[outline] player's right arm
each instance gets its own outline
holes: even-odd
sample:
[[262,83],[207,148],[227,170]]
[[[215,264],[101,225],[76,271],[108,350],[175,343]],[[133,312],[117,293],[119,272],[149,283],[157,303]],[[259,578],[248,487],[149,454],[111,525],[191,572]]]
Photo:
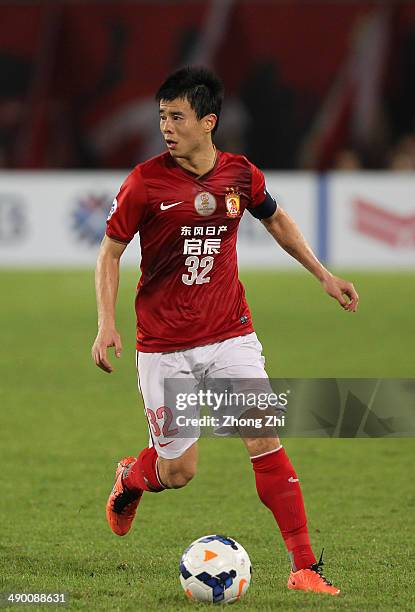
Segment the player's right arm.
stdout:
[[127,246],[137,232],[144,217],[146,204],[146,193],[139,166],[128,175],[114,201],[107,220],[106,234],[101,244],[96,267],[96,291],[98,314],[98,333],[92,348],[92,357],[98,367],[110,374],[113,370],[112,366],[107,357],[107,349],[115,346],[115,355],[119,359],[122,350],[121,339],[115,325],[115,310],[119,280],[119,266],[121,256]]
[[122,349],[121,338],[116,328],[115,317],[115,311],[119,281],[119,270],[120,258],[127,245],[105,236],[101,245],[97,261],[95,277],[96,293],[98,316],[98,332],[94,343],[92,347],[92,357],[98,367],[108,373],[112,372],[113,368],[107,357],[107,349],[110,347],[115,347],[115,354],[118,359],[121,355]]

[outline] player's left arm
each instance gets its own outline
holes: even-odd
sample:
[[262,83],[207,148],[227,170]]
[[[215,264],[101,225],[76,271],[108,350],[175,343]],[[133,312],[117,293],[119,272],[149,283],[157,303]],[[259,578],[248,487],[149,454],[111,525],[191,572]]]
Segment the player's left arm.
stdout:
[[279,206],[271,217],[260,220],[268,231],[283,249],[298,261],[319,280],[327,294],[337,300],[342,307],[347,311],[356,312],[358,307],[359,297],[352,283],[341,278],[335,276],[328,271],[317,258],[308,244],[294,220]]

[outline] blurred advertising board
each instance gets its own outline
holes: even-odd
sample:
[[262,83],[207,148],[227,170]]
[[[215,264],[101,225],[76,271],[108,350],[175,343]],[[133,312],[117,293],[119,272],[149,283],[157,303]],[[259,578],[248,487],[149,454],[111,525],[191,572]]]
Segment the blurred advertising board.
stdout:
[[[330,265],[339,268],[402,268],[415,266],[415,177],[410,174],[374,173],[341,174],[336,172],[325,176],[308,173],[290,173],[266,172],[266,182],[268,190],[295,220],[316,254]],[[93,266],[104,231],[106,219],[114,198],[127,172],[85,172],[0,172],[0,267]],[[238,240],[238,254],[240,267],[285,267],[299,265],[277,245],[259,221],[246,212],[241,221]],[[137,236],[123,255],[123,264],[138,265],[140,252]]]
[[[0,175],[0,265],[4,267],[11,266],[29,267],[42,266],[94,266],[99,245],[105,230],[105,223],[114,198],[126,173],[90,172],[7,172]],[[131,244],[125,255],[125,261],[138,262],[137,243],[135,239],[135,247]]]
[[332,174],[327,177],[327,248],[330,264],[339,267],[384,268],[402,268],[415,266],[415,176],[410,173],[366,173],[352,175]]

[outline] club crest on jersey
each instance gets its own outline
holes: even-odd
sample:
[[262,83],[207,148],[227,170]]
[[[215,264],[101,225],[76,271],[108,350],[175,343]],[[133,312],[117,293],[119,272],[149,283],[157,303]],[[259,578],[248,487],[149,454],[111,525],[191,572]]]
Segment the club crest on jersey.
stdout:
[[194,202],[195,210],[202,216],[208,216],[212,215],[215,211],[217,206],[215,197],[211,193],[207,192],[203,192],[197,195]]
[[225,196],[226,212],[226,216],[230,218],[236,218],[240,217],[240,193],[234,188],[227,188],[227,193]]

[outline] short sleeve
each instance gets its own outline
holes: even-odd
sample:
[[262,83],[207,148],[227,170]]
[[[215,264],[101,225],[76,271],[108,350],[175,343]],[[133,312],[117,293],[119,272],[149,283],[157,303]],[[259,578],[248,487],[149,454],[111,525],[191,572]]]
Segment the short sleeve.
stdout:
[[249,162],[251,171],[251,202],[249,208],[254,208],[259,205],[263,202],[266,196],[266,191],[264,174],[253,164]]
[[120,242],[129,243],[137,232],[144,219],[145,212],[147,207],[147,199],[145,186],[139,168],[131,172],[122,185],[113,203],[107,219],[107,224],[106,235],[111,238]]

